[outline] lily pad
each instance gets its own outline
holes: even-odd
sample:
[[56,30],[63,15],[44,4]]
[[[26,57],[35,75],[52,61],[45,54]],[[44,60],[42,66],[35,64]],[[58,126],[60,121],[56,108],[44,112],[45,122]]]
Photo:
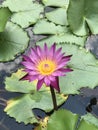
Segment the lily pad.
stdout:
[[93,35],[94,34],[98,34],[98,25],[97,27],[98,21],[98,1],[96,0],[91,1],[89,0],[70,0],[70,2],[68,10],[68,21],[71,28],[73,32],[74,33],[80,36],[87,35],[90,29],[90,31]]
[[24,31],[23,30],[23,29],[16,25],[11,22],[7,22],[6,28],[5,28],[4,32],[0,33],[0,61],[7,61],[12,60],[16,57],[15,56],[21,53],[27,48],[29,41],[29,39],[26,32]]
[[89,113],[85,114],[87,115],[82,116],[82,118],[90,123],[91,123],[98,127],[98,118],[97,118],[91,114]]
[[49,6],[62,7],[66,7],[66,9],[69,3],[69,0],[42,0],[42,2],[46,5],[44,6]]
[[[71,72],[66,74],[66,76],[60,77],[59,76],[60,81],[60,85],[61,93],[68,94],[78,94],[80,89],[80,88],[84,87],[88,87],[92,89],[96,87],[98,84],[98,61],[90,52],[83,48],[76,45],[65,43],[61,43],[63,44],[57,44],[57,47],[62,47],[62,52],[65,52],[66,55],[72,55],[70,62],[68,63],[68,67],[72,68],[74,70]],[[40,46],[43,46],[44,44],[45,43],[40,43]],[[51,44],[47,44],[50,46],[54,43],[49,43]]]
[[[41,91],[36,91],[36,82],[38,81],[35,81],[31,83],[27,81],[22,81],[18,80],[24,75],[24,72],[21,70],[19,70],[19,71],[15,73],[10,77],[6,78],[5,82],[5,86],[6,90],[12,92],[16,92],[21,93],[21,96],[11,99],[7,101],[7,105],[4,110],[10,117],[14,117],[18,122],[24,122],[25,124],[32,123],[37,123],[37,120],[32,110],[32,109],[36,108],[44,110],[45,112],[49,112],[53,109],[53,105],[51,96],[51,92],[50,91],[48,86],[47,88],[44,84],[42,87],[43,88],[39,90]],[[57,103],[59,105],[61,105],[67,98],[67,96],[64,96],[61,94],[56,93]],[[18,113],[20,114],[17,114]]]
[[45,19],[44,19],[42,20],[41,20],[35,24],[34,28],[33,30],[34,34],[43,34],[47,35],[48,33],[48,36],[46,38],[42,39],[39,41],[38,40],[38,44],[44,43],[46,42],[48,44],[55,43],[53,42],[59,43],[66,42],[70,43],[74,43],[81,46],[84,46],[86,39],[86,37],[78,37],[72,34],[72,33],[68,27],[64,26],[59,26],[61,25],[56,26],[54,23],[50,22]]
[[39,20],[41,16],[40,17],[40,12],[41,14],[44,10],[42,5],[37,3],[32,2],[32,0],[23,0],[19,1],[21,0],[16,0],[13,2],[10,0],[6,0],[3,4],[4,7],[9,7],[12,12],[14,12],[11,18],[11,21],[18,24],[19,25],[24,28],[28,27],[28,26],[37,22],[37,20]]
[[6,24],[8,20],[11,15],[11,11],[7,8],[0,8],[0,32],[3,32],[5,28]]
[[67,13],[65,8],[58,8],[50,12],[46,13],[45,14],[48,20],[56,24],[63,25],[68,25],[67,17]]
[[7,113],[10,117],[14,117],[16,120],[17,121],[20,123],[20,122],[24,122],[25,124],[32,123],[30,124],[35,123],[37,123],[38,122],[33,112],[32,111],[33,106],[34,102],[35,101],[31,99],[33,98],[29,97],[32,95],[29,94],[25,95],[25,94],[19,97],[15,98],[14,98],[10,100],[7,102],[7,106],[4,110],[6,113],[7,111]]
[[79,121],[79,115],[71,113],[70,111],[66,110],[58,110],[60,111],[56,111],[49,119],[47,127],[47,130],[55,130],[53,129],[58,130],[98,130],[98,127],[97,127],[94,125],[84,120],[83,119]]

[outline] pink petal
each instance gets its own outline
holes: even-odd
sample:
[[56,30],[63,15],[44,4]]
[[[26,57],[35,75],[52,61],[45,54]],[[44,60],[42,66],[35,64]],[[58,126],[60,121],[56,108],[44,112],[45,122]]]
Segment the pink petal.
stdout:
[[48,76],[48,77],[50,81],[54,81],[55,79],[55,77],[51,75]]
[[42,80],[38,80],[37,85],[37,90],[39,90],[44,82],[43,78]]
[[32,67],[35,65],[31,62],[23,61],[22,64],[27,68],[32,70],[34,68],[36,67]]
[[35,76],[31,76],[27,74],[28,75],[26,75],[19,80],[29,80],[30,82],[36,79],[37,79],[38,76],[37,75]]
[[50,48],[49,53],[49,57],[52,59],[56,49],[56,44],[54,43]]
[[68,73],[66,72],[69,72],[74,71],[70,68],[62,68],[58,70],[60,70],[60,71]]
[[54,82],[53,80],[51,83],[51,87],[55,88],[58,92],[60,92],[59,81],[58,77],[56,77]]
[[44,81],[46,85],[46,86],[50,86],[50,81],[47,75],[44,79]]
[[24,61],[27,61],[32,62],[32,61],[28,56],[24,55],[23,56]]
[[65,76],[65,73],[59,70],[57,70],[51,74],[54,76]]
[[40,57],[42,54],[42,50],[40,46],[37,46],[37,53]]
[[40,80],[44,78],[46,76],[42,75],[39,74],[38,80],[39,79]]

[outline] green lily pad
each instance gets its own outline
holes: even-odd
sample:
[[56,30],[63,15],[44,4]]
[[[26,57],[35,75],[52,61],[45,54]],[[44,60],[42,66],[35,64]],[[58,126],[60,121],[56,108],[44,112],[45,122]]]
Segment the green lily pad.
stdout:
[[66,7],[66,9],[69,3],[69,0],[42,0],[42,2],[46,5],[44,6],[49,6],[62,7]]
[[23,29],[16,25],[10,22],[7,22],[6,28],[5,28],[4,32],[0,33],[0,61],[8,61],[14,59],[16,55],[20,54],[21,53],[27,48],[29,41],[29,39],[26,32],[24,31],[23,30]]
[[6,111],[7,113],[10,117],[14,117],[16,120],[16,121],[20,123],[20,122],[24,122],[25,124],[32,123],[30,124],[34,123],[37,123],[38,121],[35,116],[33,112],[32,111],[33,105],[35,101],[31,99],[33,98],[29,97],[32,95],[28,94],[24,95],[26,94],[23,95],[19,97],[15,98],[14,98],[8,101],[7,104],[6,108],[4,109],[5,113]]
[[97,118],[90,113],[85,114],[87,115],[82,116],[82,118],[90,123],[91,123],[98,127],[98,118]]
[[90,1],[92,0],[79,0],[73,1],[75,0],[70,0],[70,2],[68,10],[68,21],[71,28],[73,32],[74,33],[80,36],[86,35],[88,34],[88,30],[91,30],[89,31],[93,34],[98,34],[98,25],[97,27],[98,21],[98,1],[96,0]]
[[47,130],[98,130],[98,127],[97,127],[94,125],[84,120],[83,119],[79,121],[79,115],[71,113],[70,111],[66,110],[58,110],[60,111],[56,111],[49,119],[47,127]]
[[[11,77],[7,77],[5,81],[5,89],[8,91],[12,92],[16,92],[21,93],[21,96],[14,98],[11,99],[7,101],[7,105],[4,110],[10,117],[14,117],[18,122],[24,122],[25,124],[32,123],[37,123],[37,120],[32,110],[32,109],[36,108],[44,110],[45,112],[49,112],[53,109],[53,105],[52,100],[51,93],[49,89],[50,88],[43,85],[39,92],[36,89],[36,81],[31,82],[19,80],[25,73],[21,70],[19,70],[19,71],[13,74],[12,75]],[[65,101],[67,98],[67,96],[64,96],[61,94],[56,93],[57,102],[58,106],[65,102]],[[18,113],[20,114],[17,114]]]
[[18,24],[19,25],[24,28],[25,28],[31,25],[32,24],[36,23],[37,21],[38,20],[39,20],[41,16],[40,13],[41,13],[45,10],[43,10],[43,6],[40,4],[32,2],[32,0],[23,0],[19,1],[21,0],[16,0],[16,3],[15,1],[13,2],[10,0],[6,0],[3,4],[4,7],[9,7],[12,12],[14,12],[11,18],[11,21]]
[[[80,88],[84,87],[88,87],[92,89],[96,87],[98,84],[98,61],[90,52],[83,48],[76,45],[65,43],[61,43],[63,44],[57,44],[57,47],[62,47],[62,52],[65,52],[66,55],[72,55],[70,62],[68,63],[68,67],[72,68],[74,70],[71,72],[66,74],[66,76],[60,77],[59,76],[60,81],[60,85],[61,93],[68,94],[78,94],[80,89]],[[40,43],[40,46],[43,46],[44,44],[45,43]],[[49,43],[51,44],[47,44],[50,46],[54,43]]]
[[48,20],[56,24],[63,25],[68,25],[67,17],[67,13],[65,8],[58,8],[50,12],[46,13],[45,14]]
[[54,23],[50,22],[45,19],[41,20],[35,24],[34,28],[33,30],[34,34],[47,34],[49,35],[45,38],[39,41],[38,40],[38,44],[44,43],[46,42],[48,44],[55,43],[53,42],[59,43],[66,42],[70,43],[74,43],[81,46],[84,46],[86,39],[86,37],[78,37],[72,34],[72,33],[68,27],[64,26],[59,26],[61,25],[56,26]]
[[11,11],[7,8],[0,8],[0,32],[3,32],[5,28],[6,24],[8,20],[11,15]]
[[78,46],[65,44],[61,46],[63,47],[62,48],[65,53],[66,51],[66,55],[68,55],[72,54],[72,57],[68,65],[70,67],[74,70],[73,71],[69,73],[64,77],[60,77],[60,81],[61,91],[67,94],[72,94],[79,93],[79,89],[83,87],[87,87],[92,88],[92,89],[98,85],[98,79],[97,81],[98,73],[98,60],[88,51],[85,50],[87,49],[79,48]]

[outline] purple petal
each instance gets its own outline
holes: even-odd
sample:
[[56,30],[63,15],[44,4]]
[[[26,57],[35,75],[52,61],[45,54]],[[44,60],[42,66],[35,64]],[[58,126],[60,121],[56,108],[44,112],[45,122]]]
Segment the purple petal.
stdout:
[[60,92],[59,81],[58,77],[56,77],[54,82],[53,80],[51,83],[51,87],[55,88],[58,92]]
[[65,76],[65,73],[59,70],[57,70],[51,74],[54,76]]
[[32,61],[28,56],[24,55],[23,56],[23,60],[26,61],[32,62]]
[[44,82],[43,78],[42,80],[38,80],[37,85],[37,90],[39,90]]
[[50,81],[54,81],[55,79],[55,77],[51,75],[48,76],[48,77]]
[[35,70],[34,71],[30,70],[27,70],[30,76],[31,74],[32,76],[35,75],[39,75],[39,72]]
[[37,53],[40,57],[42,54],[42,50],[40,46],[37,46]]
[[44,81],[46,85],[46,86],[50,86],[50,81],[47,75],[44,79]]
[[43,55],[47,58],[48,54],[49,51],[46,43],[44,45]]
[[41,80],[46,76],[43,75],[39,75],[38,79]]
[[58,70],[60,70],[60,71],[68,73],[66,72],[69,72],[74,71],[72,69],[68,68],[62,68]]
[[32,62],[37,63],[38,63],[38,62],[40,59],[39,55],[37,54],[37,50],[36,50],[33,48],[31,48],[31,54],[30,52],[29,56],[32,61]]
[[49,57],[52,58],[55,52],[56,48],[56,44],[54,43],[50,48],[49,53]]
[[31,76],[27,74],[25,76],[20,79],[21,80],[29,80],[30,82],[37,79],[38,76],[37,75],[35,76]]
[[34,64],[31,62],[23,61],[22,64],[27,68],[32,70],[34,68],[35,70]]

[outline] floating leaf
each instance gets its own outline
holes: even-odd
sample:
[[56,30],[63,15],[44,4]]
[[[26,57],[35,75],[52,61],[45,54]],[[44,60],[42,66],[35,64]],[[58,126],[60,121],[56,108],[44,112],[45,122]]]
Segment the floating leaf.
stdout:
[[24,122],[25,124],[32,123],[30,124],[35,123],[37,123],[38,122],[36,118],[35,117],[35,116],[32,111],[33,106],[34,102],[30,96],[32,95],[28,94],[24,95],[26,94],[23,95],[20,97],[15,98],[10,100],[7,102],[7,106],[4,110],[6,113],[7,111],[7,113],[10,117],[14,117],[16,120],[16,121],[20,122]]
[[58,8],[50,12],[46,13],[45,14],[48,20],[55,23],[55,24],[64,25],[68,25],[67,18],[67,14],[66,9],[62,8]]
[[66,9],[69,3],[69,0],[42,0],[42,2],[46,5],[44,6],[49,6],[62,7],[66,7]]
[[18,0],[13,0],[15,1],[9,0],[7,0],[3,2],[2,5],[2,6],[6,7],[10,7],[9,8],[12,12],[25,11],[23,10],[28,9],[29,6],[31,9],[32,5],[32,0],[20,0],[22,1]]
[[67,110],[60,110],[55,112],[54,113],[49,119],[47,127],[47,130],[98,130],[98,127],[97,127],[94,125],[82,119],[79,123],[79,116],[76,114],[74,114]]
[[13,2],[11,1],[13,0],[6,0],[3,4],[3,6],[5,6],[9,7],[12,12],[16,12],[12,15],[11,20],[11,21],[18,24],[22,27],[25,28],[32,24],[36,23],[37,20],[40,19],[40,13],[43,12],[43,6],[41,4],[33,3],[32,0],[23,0],[19,1],[21,0],[17,0]]
[[[66,29],[66,27],[63,27],[59,25],[57,27],[54,23],[50,22],[49,22],[45,19],[39,21],[38,22],[34,27],[33,32],[36,34],[56,34],[63,33]],[[44,28],[44,29],[43,30],[43,28]]]
[[34,27],[33,32],[36,34],[50,34],[47,38],[41,39],[43,40],[38,41],[38,44],[42,43],[46,43],[45,42],[50,44],[56,42],[56,43],[60,43],[65,42],[74,43],[78,45],[84,46],[84,45],[86,38],[87,37],[78,37],[72,34],[70,30],[65,26],[61,26],[59,25],[57,26],[51,22],[49,22],[45,20],[40,20]]
[[74,45],[71,45],[66,44],[62,45],[62,48],[65,53],[66,51],[66,55],[71,54],[73,55],[70,62],[69,61],[69,65],[73,70],[73,72],[67,74],[67,76],[63,77],[60,78],[60,85],[62,89],[61,88],[62,92],[63,92],[67,94],[72,94],[79,93],[79,91],[78,90],[83,87],[88,87],[93,88],[97,86],[98,84],[98,78],[97,80],[98,74],[98,62],[96,58],[88,51],[88,52],[84,49],[82,47],[82,49]]
[[[24,122],[25,124],[29,123],[33,123],[37,122],[37,121],[33,112],[32,113],[32,109],[37,108],[41,109],[47,112],[50,112],[53,108],[52,100],[51,96],[51,92],[50,92],[49,88],[44,85],[42,87],[40,90],[41,91],[36,91],[36,81],[31,82],[33,83],[26,81],[22,81],[18,80],[25,74],[23,71],[19,70],[19,71],[11,75],[13,76],[6,78],[5,83],[5,87],[7,91],[14,92],[20,92],[21,94],[21,96],[16,98],[14,98],[10,100],[8,100],[7,105],[5,109],[5,113],[6,111],[8,115],[15,118],[17,122]],[[67,96],[63,96],[62,94],[57,94],[56,92],[57,104],[60,105],[67,99]],[[17,114],[18,113],[20,114]]]
[[11,60],[15,58],[15,55],[17,55],[22,52],[26,49],[28,45],[29,39],[26,32],[23,31],[22,28],[21,28],[18,26],[10,22],[8,22],[4,31],[5,32],[0,33],[0,61],[7,61]]
[[[83,87],[87,87],[92,88],[92,89],[98,85],[98,62],[97,60],[90,52],[83,48],[81,48],[78,46],[70,44],[65,43],[63,44],[58,44],[57,47],[62,47],[62,51],[65,52],[66,55],[72,55],[70,62],[68,63],[68,67],[72,68],[74,70],[70,73],[67,73],[67,75],[62,77],[60,77],[60,83],[61,93],[68,94],[77,94],[79,93],[79,89]],[[45,43],[40,43],[40,46],[43,46],[44,44]],[[51,43],[48,45],[50,46],[53,44]]]
[[96,125],[98,128],[98,118],[94,117],[92,114],[88,113],[86,115],[82,116],[82,118],[92,124]]
[[7,8],[0,8],[0,32],[3,32],[4,30],[9,17],[11,16],[11,11]]
[[70,0],[70,2],[68,10],[68,21],[73,32],[78,35],[80,36],[87,35],[88,33],[88,26],[89,28],[93,35],[94,34],[98,34],[98,25],[97,27],[98,21],[98,0],[92,0],[94,1],[86,0]]

